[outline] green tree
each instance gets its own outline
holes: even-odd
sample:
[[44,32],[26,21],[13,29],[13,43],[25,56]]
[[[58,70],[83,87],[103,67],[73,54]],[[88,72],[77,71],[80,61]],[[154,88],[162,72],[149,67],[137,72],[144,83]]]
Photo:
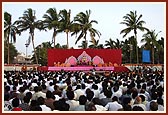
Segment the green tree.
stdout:
[[10,42],[13,43],[11,42],[15,43],[16,41],[16,34],[19,33],[19,32],[16,26],[15,27],[15,23],[16,22],[12,23],[12,15],[7,12],[5,12],[4,15],[4,39],[7,44],[5,45],[9,48],[6,49],[8,49],[8,53],[6,54],[8,54],[6,58],[7,59],[7,63],[10,64],[11,57],[10,56],[10,49],[13,50],[9,47],[11,47],[10,44]]
[[136,54],[136,50],[133,49],[136,49],[136,38],[135,40],[134,36],[132,36],[127,39],[129,40],[125,39],[125,41],[121,41],[122,43],[122,50],[123,58],[123,62],[128,63],[135,63],[136,57],[137,56],[132,54]]
[[114,40],[115,48],[117,49],[121,49],[122,47],[122,42],[118,39],[116,39],[116,43]]
[[56,10],[56,8],[50,8],[46,11],[46,15],[45,13],[43,17],[45,20],[43,21],[44,27],[44,28],[48,28],[49,30],[53,29],[53,33],[52,40],[54,44],[54,47],[56,45],[56,41],[55,41],[57,33],[58,33],[59,23],[59,15]]
[[[23,16],[18,18],[20,19],[16,21],[17,26],[19,30],[19,31],[23,32],[24,31],[29,30],[29,32],[31,39],[34,51],[35,52],[34,37],[34,33],[35,29],[37,29],[42,30],[43,28],[43,24],[41,20],[38,20],[36,21],[35,11],[30,8],[28,8],[25,12],[24,10]],[[38,61],[36,53],[35,54],[36,64],[38,64]]]
[[[100,39],[100,37],[101,33],[97,30],[92,27],[93,23],[99,24],[98,23],[96,20],[90,20],[91,10],[88,11],[86,11],[86,13],[81,12],[77,14],[74,18],[74,23],[80,26],[77,27],[80,27],[78,31],[75,32],[79,33],[79,37],[78,35],[76,42],[75,43],[76,45],[78,41],[83,37],[85,41],[85,43],[87,43],[86,40],[87,31],[89,31],[91,39],[95,45],[95,38],[94,38],[97,34]],[[85,46],[86,48],[88,47],[86,46]]]
[[[130,13],[125,15],[123,18],[124,18],[124,21],[120,23],[125,25],[128,27],[124,29],[122,30],[121,30],[120,34],[124,34],[123,37],[124,37],[129,33],[132,31],[134,32],[134,35],[136,39],[136,42],[137,42],[137,30],[144,31],[144,30],[148,30],[147,28],[143,27],[143,24],[145,24],[145,21],[141,20],[142,16],[142,14],[138,16],[136,11],[132,12],[134,11],[130,11]],[[139,63],[138,49],[138,45],[137,45],[138,43],[136,43],[136,52],[137,58],[137,63]]]
[[68,37],[68,33],[72,31],[72,27],[73,21],[70,21],[71,10],[69,10],[69,12],[65,9],[63,10],[61,10],[59,14],[60,16],[60,21],[59,30],[57,31],[61,32],[64,31],[66,33],[67,37],[67,48],[69,48],[69,42]]
[[115,41],[110,38],[108,42],[108,40],[105,41],[105,45],[107,48],[108,49],[121,49],[122,47],[122,42],[118,40],[120,39],[116,39],[116,41]]
[[105,46],[108,48],[106,49],[111,49],[115,48],[115,44],[114,46],[115,41],[110,38],[108,42],[108,40],[105,41]]
[[165,38],[161,37],[162,38],[157,41],[159,45],[158,49],[157,50],[157,54],[156,52],[157,56],[156,54],[158,62],[158,63],[162,63],[163,65],[164,61],[164,39]]
[[82,41],[81,45],[78,46],[78,48],[84,49],[88,48],[86,47],[88,44],[88,42],[86,41]]
[[97,41],[92,42],[94,41],[89,41],[93,44],[89,45],[89,48],[102,49],[104,48],[103,44],[99,44],[99,40],[95,40]]
[[152,53],[152,61],[153,65],[155,62],[154,61],[154,56],[155,58],[154,54],[154,50],[157,49],[159,49],[160,46],[158,42],[157,41],[158,33],[162,32],[161,31],[157,33],[155,33],[155,30],[150,30],[152,31],[148,31],[145,35],[144,33],[143,38],[141,41],[141,42],[145,42],[144,47],[147,49],[151,49]]
[[[43,42],[43,43],[39,45],[35,48],[37,50],[35,50],[37,55],[39,64],[43,65],[41,66],[46,66],[47,64],[47,50],[51,48],[52,48],[51,43],[49,42]],[[35,52],[32,57],[33,62],[36,62],[35,57]]]
[[10,55],[10,57],[8,60],[8,45],[7,41],[4,41],[4,63],[8,63],[8,61],[11,62],[15,61],[14,60],[14,56],[15,58],[18,54],[18,52],[15,46],[11,43],[9,43],[10,53],[9,51]]

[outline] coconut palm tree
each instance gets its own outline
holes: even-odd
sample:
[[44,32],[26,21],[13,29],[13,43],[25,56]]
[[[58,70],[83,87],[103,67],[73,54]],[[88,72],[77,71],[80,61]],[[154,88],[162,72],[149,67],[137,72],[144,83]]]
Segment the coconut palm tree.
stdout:
[[58,32],[60,32],[64,31],[66,33],[67,37],[67,48],[69,48],[68,34],[68,33],[72,31],[72,25],[73,21],[70,21],[71,10],[69,10],[69,12],[65,9],[63,10],[61,10],[59,14],[60,18],[60,23]]
[[118,40],[120,39],[116,39],[116,41],[115,41],[110,38],[108,42],[106,39],[105,43],[105,47],[106,45],[108,49],[115,49],[113,48],[117,49],[121,49],[122,47],[122,42]]
[[150,48],[152,51],[152,62],[154,65],[154,56],[155,58],[154,53],[155,48],[158,49],[159,49],[159,45],[160,46],[157,41],[158,34],[162,31],[160,31],[157,33],[155,33],[155,30],[150,30],[152,31],[148,31],[145,35],[144,33],[143,38],[141,41],[142,42],[147,42],[143,45],[147,48]]
[[37,56],[35,51],[34,38],[34,33],[35,29],[43,30],[41,29],[43,29],[43,25],[42,21],[38,20],[36,21],[35,11],[30,8],[28,8],[25,12],[24,10],[23,16],[18,18],[20,19],[16,21],[17,26],[19,30],[19,31],[23,32],[24,31],[29,30],[29,32],[32,43],[35,55],[36,63],[37,65],[38,63],[38,61]]
[[116,50],[117,49],[121,49],[122,47],[123,46],[121,41],[117,38],[115,43],[115,40],[114,42]]
[[10,64],[10,41],[14,43],[16,42],[16,34],[19,33],[19,32],[16,26],[15,27],[15,23],[12,24],[12,15],[7,12],[4,12],[4,39],[7,43],[8,55],[8,59],[7,63]]
[[158,56],[157,60],[158,58],[158,63],[161,63],[159,62],[164,63],[164,39],[165,38],[161,37],[162,38],[157,41],[159,45],[158,49],[157,50],[157,58]]
[[82,41],[81,45],[78,46],[78,48],[84,49],[88,48],[86,47],[88,44],[88,42],[86,41]]
[[[126,28],[122,30],[121,30],[120,34],[124,34],[123,37],[123,38],[127,36],[126,35],[132,31],[134,32],[134,35],[136,39],[136,43],[137,41],[137,30],[144,31],[144,30],[148,30],[147,28],[143,27],[143,24],[145,24],[145,21],[141,20],[142,16],[142,14],[138,16],[136,11],[130,11],[130,13],[125,15],[123,18],[124,18],[124,21],[119,24],[123,24],[127,26],[127,28]],[[138,47],[136,47],[137,59],[137,63],[139,63],[138,52]],[[137,43],[136,44],[137,46]]]
[[[93,22],[94,23],[98,24],[99,23],[95,20],[90,20],[91,10],[87,11],[86,12],[86,13],[81,12],[77,14],[74,18],[74,23],[80,26],[77,27],[81,27],[78,29],[80,30],[76,32],[79,33],[79,37],[78,35],[76,42],[75,43],[76,45],[78,41],[83,37],[85,41],[86,44],[86,36],[88,31],[89,31],[91,39],[95,45],[95,38],[94,38],[97,34],[100,39],[100,37],[101,33],[97,30],[92,27]],[[88,47],[86,46],[85,46],[86,48]]]
[[89,45],[89,48],[102,49],[104,48],[103,44],[99,44],[99,40],[94,40],[96,41],[89,41],[93,44]]
[[53,29],[53,33],[52,40],[54,44],[54,48],[56,44],[55,38],[56,40],[56,36],[58,32],[58,30],[57,32],[59,25],[59,16],[56,10],[56,8],[50,8],[45,12],[47,13],[43,15],[43,18],[46,20],[43,21],[44,27],[44,28],[48,28],[49,30]]
[[107,46],[107,49],[111,49],[115,48],[115,44],[114,46],[115,41],[110,38],[108,42],[108,40],[105,41],[105,46]]

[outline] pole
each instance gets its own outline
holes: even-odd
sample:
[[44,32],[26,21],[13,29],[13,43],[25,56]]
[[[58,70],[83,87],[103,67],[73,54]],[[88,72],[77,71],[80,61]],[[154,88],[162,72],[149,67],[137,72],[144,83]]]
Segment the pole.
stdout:
[[26,69],[27,67],[27,49],[29,44],[27,43],[25,44],[26,48],[26,59],[25,57],[26,65]]

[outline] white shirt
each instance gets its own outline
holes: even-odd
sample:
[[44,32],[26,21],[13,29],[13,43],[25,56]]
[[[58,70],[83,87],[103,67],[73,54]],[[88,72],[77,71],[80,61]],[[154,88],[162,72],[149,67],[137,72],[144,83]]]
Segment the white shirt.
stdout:
[[133,103],[132,108],[135,106],[139,106],[140,107],[145,111],[146,111],[146,106],[143,104],[134,104]]
[[164,111],[164,106],[159,104],[158,105],[158,111]]
[[94,97],[99,98],[100,93],[99,90],[93,90],[95,89],[91,90],[94,92]]
[[76,99],[74,99],[78,101],[80,96],[85,94],[83,92],[81,89],[78,89],[73,92],[76,94]]
[[123,106],[116,101],[112,102],[106,103],[108,104],[104,107],[109,111],[119,111],[117,110],[123,108]]
[[68,103],[70,107],[69,110],[70,111],[74,111],[75,107],[79,106],[79,101],[71,100],[66,101],[67,105]]
[[107,111],[107,109],[101,105],[95,105],[96,109],[96,111]]
[[51,108],[50,108],[45,105],[40,105],[40,106],[42,109],[42,111],[51,111]]
[[74,111],[85,111],[85,105],[80,105],[76,107],[75,106]]

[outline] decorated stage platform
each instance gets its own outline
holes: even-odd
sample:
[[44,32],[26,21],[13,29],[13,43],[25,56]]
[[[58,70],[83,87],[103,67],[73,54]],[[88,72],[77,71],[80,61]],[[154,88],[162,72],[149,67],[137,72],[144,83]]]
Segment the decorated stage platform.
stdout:
[[45,66],[38,67],[38,70],[43,71],[62,71],[60,70],[69,71],[92,71],[94,69],[96,71],[106,71],[121,72],[126,72],[130,70],[126,67],[122,66],[114,67],[115,66],[107,67],[98,67],[86,66],[82,66],[68,67],[56,67],[52,66],[48,67],[46,66]]
[[[121,49],[68,49],[64,50],[60,49],[49,49],[48,52],[48,65],[49,66],[45,67],[40,68],[43,70],[52,71],[62,71],[60,70],[69,71],[92,71],[93,69],[96,71],[126,71],[130,70],[126,67],[122,66],[121,65],[122,58],[121,53]],[[59,54],[64,54],[62,55]]]
[[77,66],[75,67],[48,67],[48,70],[51,71],[58,71],[62,70],[71,71],[80,71],[80,70],[84,71],[88,71],[93,70],[93,69],[97,71],[102,71],[100,70],[106,71],[111,70],[109,71],[114,71],[114,67],[99,67],[85,66]]

